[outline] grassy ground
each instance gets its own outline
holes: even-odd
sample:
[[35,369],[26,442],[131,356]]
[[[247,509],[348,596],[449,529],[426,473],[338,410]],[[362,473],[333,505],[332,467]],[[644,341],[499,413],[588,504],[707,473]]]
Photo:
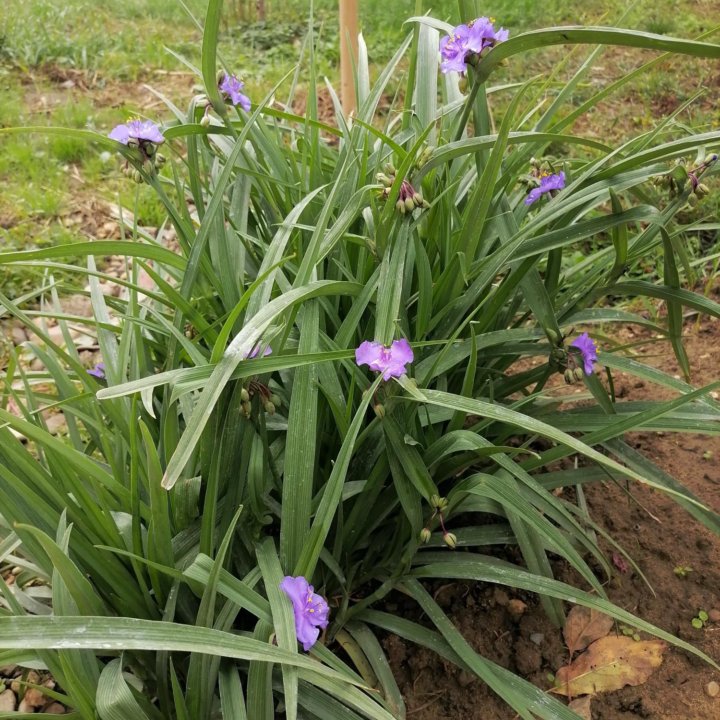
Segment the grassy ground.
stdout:
[[[201,32],[192,16],[202,19],[204,0],[129,0],[112,4],[99,0],[6,0],[0,22],[0,126],[53,125],[94,128],[104,132],[136,112],[159,120],[165,116],[163,104],[147,87],[155,88],[183,106],[189,97],[195,77],[187,64],[198,65]],[[14,135],[0,139],[0,238],[5,249],[71,242],[86,235],[103,236],[115,230],[107,202],[139,207],[141,225],[158,226],[163,218],[147,187],[137,189],[118,173],[116,159],[72,138]],[[582,132],[608,137],[645,129],[705,86],[710,91],[680,119],[700,128],[718,127],[720,115],[711,92],[720,84],[720,72],[715,64],[694,60],[672,60],[629,88],[583,124]],[[295,65],[308,20],[310,2],[266,0],[267,20],[261,23],[253,13],[241,13],[248,0],[227,0],[222,52],[229,65],[242,73],[252,97],[258,97]],[[626,8],[625,0],[587,0],[578,8],[560,0],[488,0],[485,11],[514,33],[530,28],[569,23],[608,24],[617,22]],[[720,3],[716,0],[677,0],[668,8],[669,0],[639,0],[618,24],[658,33],[694,37],[720,22]],[[415,12],[416,0],[362,0],[361,21],[372,61],[379,64],[388,58],[407,29],[402,22]],[[314,20],[320,73],[337,78],[338,42],[336,0],[316,0]],[[637,66],[645,57],[638,51],[610,51],[594,70],[589,82],[578,90],[578,97]],[[506,70],[511,78],[546,73],[562,55],[538,52],[527,67],[517,63]],[[437,17],[458,22],[456,0],[424,1],[422,8]],[[16,295],[34,284],[31,275],[0,276],[0,284],[7,294]]]

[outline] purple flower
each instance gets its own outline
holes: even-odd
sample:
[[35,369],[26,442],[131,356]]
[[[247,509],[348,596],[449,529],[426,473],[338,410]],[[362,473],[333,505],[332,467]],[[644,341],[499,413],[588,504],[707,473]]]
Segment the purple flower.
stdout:
[[[260,353],[261,346],[258,342],[252,349],[245,357],[248,359],[252,359],[257,357]],[[272,350],[270,346],[266,346],[262,351],[262,356],[267,356],[271,354]]]
[[565,186],[565,174],[562,170],[560,173],[554,174],[545,173],[540,176],[540,186],[532,190],[525,199],[525,204],[530,205],[538,200],[542,194],[557,190],[562,190]]
[[392,342],[391,346],[387,347],[378,342],[365,341],[355,350],[356,363],[360,365],[367,364],[371,370],[382,373],[383,379],[387,381],[392,377],[399,377],[406,373],[406,364],[412,362],[414,358],[413,351],[406,339],[401,339]]
[[453,31],[451,35],[443,37],[440,42],[441,66],[441,72],[446,73],[452,71],[462,73],[466,72],[466,56],[471,52],[468,48],[468,42],[470,34],[470,28],[466,25],[459,25]]
[[149,120],[144,121],[137,119],[130,121],[123,125],[116,126],[109,134],[110,138],[127,145],[131,139],[139,141],[146,141],[161,145],[164,141],[164,137],[156,124]]
[[308,652],[318,639],[320,632],[320,628],[326,629],[329,619],[329,607],[324,598],[314,593],[314,589],[303,576],[296,577],[285,576],[280,584],[280,588],[286,593],[292,602],[295,622],[296,635],[304,650]]
[[244,88],[244,83],[234,75],[225,74],[219,86],[220,90],[231,102],[235,106],[240,105],[248,113],[251,108],[251,102],[249,98],[240,91]]
[[87,371],[88,374],[99,379],[106,379],[105,372],[105,364],[102,362],[96,364],[93,368]]
[[441,63],[441,71],[445,73],[453,71],[461,73],[466,72],[468,56],[480,53],[487,48],[491,48],[500,42],[506,41],[510,33],[502,28],[495,31],[492,18],[482,17],[473,21],[467,25],[463,24],[456,27],[450,35],[443,38],[440,43]]
[[597,359],[597,348],[595,343],[586,332],[571,342],[571,346],[577,348],[580,352],[584,365],[584,370],[587,375],[591,375],[593,371],[593,366]]

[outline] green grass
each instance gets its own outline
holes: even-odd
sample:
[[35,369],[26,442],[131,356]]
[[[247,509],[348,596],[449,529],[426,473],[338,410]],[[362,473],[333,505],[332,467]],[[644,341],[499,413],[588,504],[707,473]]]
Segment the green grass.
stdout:
[[[136,112],[160,120],[166,115],[161,103],[148,108],[140,89],[146,82],[185,108],[191,92],[190,70],[170,50],[199,67],[201,32],[178,0],[131,0],[121,3],[106,3],[99,0],[7,0],[0,22],[0,81],[4,102],[0,104],[0,127],[28,125],[55,125],[79,128],[90,127],[104,132]],[[0,198],[0,238],[7,249],[47,245],[69,241],[67,230],[57,226],[79,195],[131,203],[134,192],[112,162],[99,162],[95,149],[75,139],[56,137],[49,140],[38,135],[31,138],[4,138],[0,146],[0,179],[5,189]],[[219,48],[228,65],[244,76],[250,96],[258,98],[295,66],[308,25],[310,2],[267,0],[268,17],[264,23],[252,15],[240,21],[237,2],[226,2]],[[585,134],[619,137],[651,128],[657,119],[712,82],[716,69],[712,62],[674,60],[644,76],[591,117]],[[556,24],[615,23],[627,7],[621,0],[588,0],[579,7],[557,0],[540,3],[529,0],[488,0],[484,10],[513,32]],[[398,0],[391,4],[377,0],[362,0],[361,23],[372,63],[384,64],[410,26],[403,23],[416,12],[416,0]],[[691,38],[709,29],[713,3],[681,1],[672,14],[659,10],[655,1],[645,0],[636,3],[619,25]],[[336,0],[316,0],[314,18],[319,77],[337,81],[338,47]],[[609,55],[602,72],[577,89],[578,103],[601,84],[635,68],[645,57],[640,51],[626,51]],[[720,115],[709,94],[681,119],[701,130],[718,126]],[[456,0],[423,1],[422,11],[455,23],[460,21]],[[529,70],[544,75],[565,55],[556,50],[535,52]],[[161,207],[148,194],[140,215],[158,225]],[[0,275],[3,286],[29,290],[30,281]],[[207,2],[201,0],[186,0],[188,11],[202,19]],[[511,63],[505,73],[510,80],[527,76],[528,67]],[[74,166],[81,181],[68,182],[69,166]]]

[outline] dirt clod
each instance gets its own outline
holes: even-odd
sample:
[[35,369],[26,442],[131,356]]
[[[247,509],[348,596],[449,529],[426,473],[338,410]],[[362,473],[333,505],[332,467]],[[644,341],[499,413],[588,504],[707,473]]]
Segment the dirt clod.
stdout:
[[710,697],[715,698],[720,694],[720,685],[715,681],[710,681],[705,687],[706,694]]
[[509,601],[507,607],[508,612],[513,620],[517,621],[524,615],[527,610],[527,604],[520,599],[514,598]]

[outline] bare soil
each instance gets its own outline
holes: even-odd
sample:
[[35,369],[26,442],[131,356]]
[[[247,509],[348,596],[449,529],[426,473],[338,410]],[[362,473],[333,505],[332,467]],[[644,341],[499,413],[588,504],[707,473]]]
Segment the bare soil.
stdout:
[[[652,586],[652,591],[633,570],[619,571],[607,586],[608,597],[616,604],[688,641],[720,663],[720,622],[709,622],[703,630],[692,628],[691,619],[700,611],[720,610],[720,538],[710,533],[667,496],[637,484],[621,487],[609,482],[587,487],[586,494],[591,516],[631,554]],[[476,651],[547,690],[553,685],[549,677],[570,660],[560,631],[548,622],[536,596],[486,584],[458,582],[434,587],[435,598]],[[390,635],[383,640],[412,720],[511,720],[515,714],[482,683],[428,651]],[[704,690],[708,682],[720,680],[720,673],[696,657],[672,647],[667,650],[663,664],[644,685],[593,696],[591,703],[592,720],[720,720],[720,697],[710,698]],[[629,443],[685,485],[713,510],[720,512],[720,437],[638,431],[627,436]],[[693,384],[698,387],[717,380],[717,363],[720,346],[720,321],[706,320],[686,324],[686,344],[691,363]],[[629,376],[617,375],[616,391],[623,400],[669,399],[673,394]],[[680,373],[669,343],[658,342],[638,348],[647,362],[672,374]],[[647,332],[629,326],[621,330],[619,339],[629,342],[647,338]],[[558,563],[554,569],[559,580],[578,583],[570,568]],[[673,570],[680,565],[692,569],[681,578]]]

